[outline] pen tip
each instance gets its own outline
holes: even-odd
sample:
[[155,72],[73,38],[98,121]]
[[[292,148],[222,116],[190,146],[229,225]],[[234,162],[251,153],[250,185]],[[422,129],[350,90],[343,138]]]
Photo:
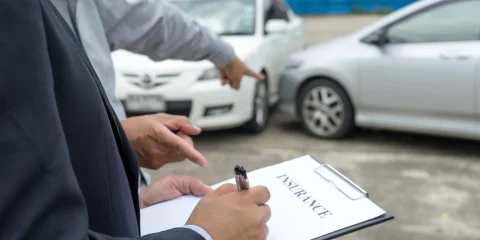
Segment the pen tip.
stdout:
[[238,174],[245,176],[246,176],[246,171],[242,165],[236,165],[234,169],[235,174],[239,175]]

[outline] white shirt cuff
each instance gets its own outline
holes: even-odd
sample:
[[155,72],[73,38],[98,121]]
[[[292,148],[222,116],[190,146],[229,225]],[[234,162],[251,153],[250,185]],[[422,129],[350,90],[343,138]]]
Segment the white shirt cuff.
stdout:
[[186,225],[182,227],[187,228],[188,228],[196,232],[202,236],[205,240],[212,240],[211,236],[203,229],[202,228],[195,225]]

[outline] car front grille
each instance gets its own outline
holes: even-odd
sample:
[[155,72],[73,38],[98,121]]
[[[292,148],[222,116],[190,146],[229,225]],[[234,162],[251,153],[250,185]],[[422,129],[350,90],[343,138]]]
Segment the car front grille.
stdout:
[[173,80],[181,75],[178,73],[158,74],[154,75],[150,74],[125,73],[122,74],[129,83],[138,87],[146,89],[150,89],[158,87],[167,84],[172,80]]

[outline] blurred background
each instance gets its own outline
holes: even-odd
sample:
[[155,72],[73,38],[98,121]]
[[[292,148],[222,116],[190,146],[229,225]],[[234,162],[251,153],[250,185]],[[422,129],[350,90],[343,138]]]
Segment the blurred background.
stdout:
[[234,46],[236,52],[249,66],[266,75],[266,81],[245,78],[239,92],[220,85],[217,71],[210,62],[188,62],[172,60],[155,63],[147,58],[125,51],[116,51],[113,55],[117,71],[117,94],[124,104],[129,116],[160,112],[184,115],[205,131],[194,139],[196,148],[206,156],[209,162],[207,168],[201,168],[190,162],[168,165],[157,171],[149,171],[153,180],[171,174],[184,174],[199,177],[209,185],[231,178],[233,165],[242,164],[250,171],[308,154],[333,166],[368,191],[375,202],[395,216],[395,220],[342,237],[347,240],[388,239],[394,240],[415,239],[457,239],[466,240],[480,239],[480,208],[476,205],[480,200],[480,103],[480,17],[480,0],[297,0],[277,1],[255,0],[170,0],[190,16]]

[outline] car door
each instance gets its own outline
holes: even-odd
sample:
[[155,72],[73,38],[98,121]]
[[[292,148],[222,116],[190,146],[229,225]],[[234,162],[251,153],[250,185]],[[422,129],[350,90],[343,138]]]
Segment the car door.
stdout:
[[384,35],[388,40],[386,44],[373,47],[378,49],[376,56],[360,60],[359,89],[362,108],[373,121],[383,125],[402,125],[411,128],[422,128],[426,130],[440,130],[467,133],[476,128],[476,104],[475,77],[478,58],[480,51],[479,39],[480,33],[480,19],[477,14],[480,7],[480,1],[459,0],[443,2],[407,17],[391,25],[385,30]]
[[276,18],[283,19],[287,21],[287,25],[282,37],[283,41],[283,55],[285,59],[294,52],[302,48],[304,44],[305,32],[303,28],[303,23],[302,19],[295,15],[288,3],[284,0],[274,0],[272,4],[276,11]]
[[[265,42],[267,46],[271,51],[268,60],[269,76],[269,93],[272,101],[276,101],[278,94],[278,81],[284,65],[286,56],[289,50],[287,48],[289,39],[284,37],[288,35],[286,32],[278,33],[269,33],[265,32]],[[288,23],[289,19],[287,13],[278,3],[278,1],[272,1],[266,10],[265,15],[264,27],[269,20],[275,19],[279,19],[286,20]]]
[[290,22],[288,27],[289,31],[288,36],[290,40],[288,43],[289,43],[289,51],[287,55],[287,57],[296,52],[302,49],[307,45],[307,41],[305,25],[304,24],[303,19],[298,16],[290,9],[289,12],[289,16]]

